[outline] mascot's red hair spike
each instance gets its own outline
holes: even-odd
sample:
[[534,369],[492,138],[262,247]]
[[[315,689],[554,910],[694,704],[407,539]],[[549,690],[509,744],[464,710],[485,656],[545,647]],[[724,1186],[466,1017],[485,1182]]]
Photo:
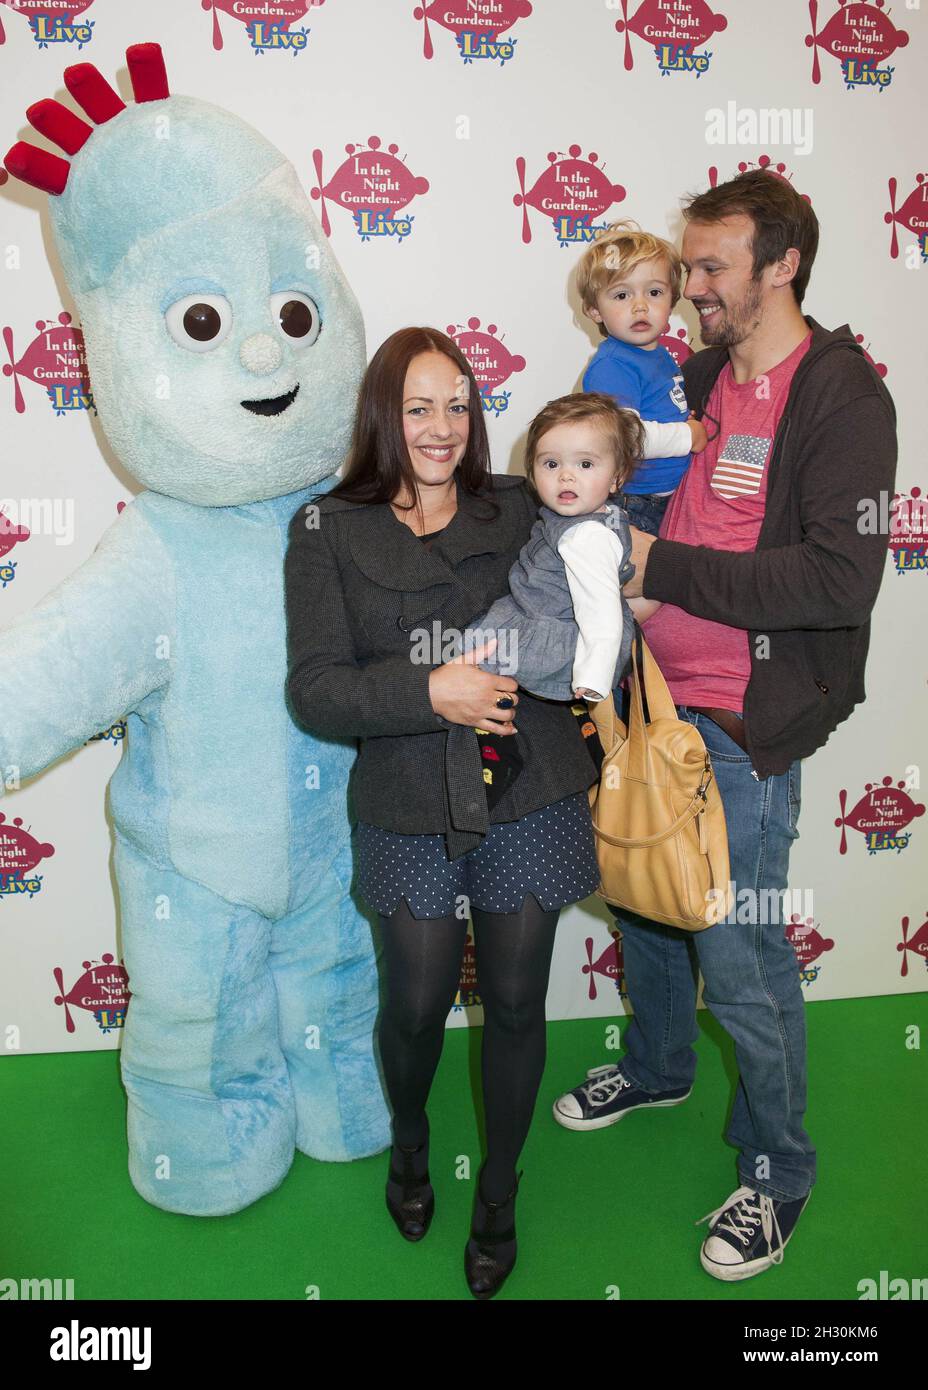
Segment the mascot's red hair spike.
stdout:
[[[5,167],[16,178],[53,196],[61,196],[66,186],[70,168],[67,160],[21,140],[11,148],[4,161]],[[82,63],[68,67],[64,73],[64,83],[69,93],[97,126],[106,123],[126,108],[118,94],[92,63]],[[42,99],[28,108],[27,119],[34,129],[72,157],[80,150],[93,132],[93,127],[56,99]],[[125,54],[136,103],[144,103],[166,99],[170,94],[162,50],[156,42],[132,45]]]
[[62,194],[66,185],[70,169],[68,162],[59,156],[20,140],[11,148],[4,159],[5,167],[11,175],[32,186],[54,196]]
[[99,125],[108,121],[125,109],[125,105],[115,90],[92,63],[82,63],[68,67],[64,73],[64,83],[70,94],[95,124]]
[[144,43],[131,46],[127,49],[126,56],[135,99],[137,103],[166,99],[170,94],[163,55],[160,45],[153,43]]
[[75,155],[92,133],[93,128],[69,109],[55,99],[43,99],[28,108],[26,114],[29,122],[35,130],[57,145],[69,155]]

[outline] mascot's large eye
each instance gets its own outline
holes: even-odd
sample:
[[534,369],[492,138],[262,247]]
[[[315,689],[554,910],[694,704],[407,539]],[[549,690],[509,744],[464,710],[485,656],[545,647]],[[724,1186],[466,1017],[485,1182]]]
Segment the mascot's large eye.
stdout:
[[166,325],[174,341],[189,351],[200,353],[211,351],[220,345],[229,334],[233,322],[232,306],[223,295],[209,293],[186,295],[169,307],[165,314]]
[[301,292],[291,291],[283,291],[272,295],[270,301],[272,316],[281,334],[294,347],[306,347],[315,342],[318,337],[321,326],[321,318],[318,307],[311,298]]

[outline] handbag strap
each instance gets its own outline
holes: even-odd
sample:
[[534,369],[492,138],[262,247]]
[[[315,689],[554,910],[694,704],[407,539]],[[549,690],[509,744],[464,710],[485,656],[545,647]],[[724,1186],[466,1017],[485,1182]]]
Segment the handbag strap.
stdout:
[[[676,708],[660,670],[647,645],[640,627],[636,620],[632,646],[630,680],[628,772],[633,778],[648,783],[652,778],[648,724],[656,719],[677,719]],[[649,719],[645,719],[645,701]]]
[[651,764],[648,725],[655,718],[674,720],[678,718],[672,697],[660,670],[646,642],[640,625],[635,618],[631,652],[631,664],[629,674],[629,717],[627,726],[619,719],[612,694],[591,708],[590,712],[606,756],[610,756],[620,744],[628,740],[628,774],[641,781],[649,781]]
[[660,718],[678,719],[676,707],[665,680],[645,640],[639,627],[637,635],[640,639],[641,649],[641,662],[644,690],[651,721]]
[[620,838],[611,836],[594,824],[596,837],[617,848],[649,848],[664,842],[679,832],[687,823],[706,810],[707,804],[707,791],[712,779],[711,765],[707,756],[702,779],[690,803],[671,825],[654,835],[640,838]]

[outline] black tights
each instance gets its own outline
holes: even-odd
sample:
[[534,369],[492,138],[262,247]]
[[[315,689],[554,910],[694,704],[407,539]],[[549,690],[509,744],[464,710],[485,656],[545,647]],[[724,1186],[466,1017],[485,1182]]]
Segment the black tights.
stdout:
[[[544,911],[530,894],[518,912],[506,914],[473,909],[478,984],[485,1015],[482,1056],[482,1074],[487,1140],[487,1158],[482,1181],[483,1193],[489,1201],[504,1199],[514,1186],[517,1161],[529,1128],[545,1060],[545,1003],[558,911]],[[387,995],[380,1026],[380,1048],[387,1088],[394,1113],[394,1142],[414,1148],[429,1135],[425,1107],[443,1045],[445,1024],[459,981],[468,922],[454,916],[415,920],[404,901],[390,917],[381,915]]]

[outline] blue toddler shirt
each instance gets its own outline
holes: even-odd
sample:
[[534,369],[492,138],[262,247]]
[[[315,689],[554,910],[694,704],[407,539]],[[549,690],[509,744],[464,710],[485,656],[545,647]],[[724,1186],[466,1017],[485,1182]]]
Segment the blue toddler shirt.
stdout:
[[[583,390],[601,392],[614,396],[618,405],[635,409],[643,420],[674,423],[685,422],[689,415],[681,371],[669,351],[660,345],[648,350],[607,336],[601,343],[585,372],[582,384]],[[691,454],[672,457],[658,457],[641,461],[625,485],[624,492],[631,494],[651,494],[673,491],[687,470]]]

